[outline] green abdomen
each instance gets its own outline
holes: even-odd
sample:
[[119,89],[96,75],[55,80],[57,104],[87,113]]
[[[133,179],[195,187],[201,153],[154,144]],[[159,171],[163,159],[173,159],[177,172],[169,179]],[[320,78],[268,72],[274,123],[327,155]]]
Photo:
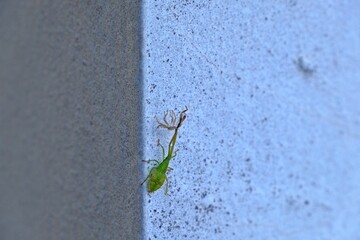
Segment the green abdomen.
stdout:
[[156,168],[154,168],[156,167],[152,168],[150,172],[151,176],[149,179],[147,186],[148,190],[148,192],[153,192],[159,189],[163,184],[165,180],[166,175],[160,171]]

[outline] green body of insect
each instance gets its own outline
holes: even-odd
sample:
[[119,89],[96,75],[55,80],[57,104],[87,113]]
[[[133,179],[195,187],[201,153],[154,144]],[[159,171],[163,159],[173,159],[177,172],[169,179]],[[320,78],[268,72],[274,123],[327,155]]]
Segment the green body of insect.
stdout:
[[159,124],[158,127],[166,128],[169,130],[175,130],[173,137],[172,137],[168,146],[168,153],[165,158],[165,150],[158,139],[158,145],[161,146],[163,155],[162,158],[163,159],[161,163],[156,160],[148,160],[144,162],[156,162],[157,165],[151,169],[148,175],[142,184],[148,180],[147,185],[147,189],[149,193],[154,192],[160,188],[166,180],[166,186],[165,195],[168,191],[168,181],[166,173],[172,170],[169,166],[170,160],[176,156],[176,150],[174,153],[174,149],[178,133],[178,129],[180,128],[183,121],[185,120],[186,116],[185,112],[188,110],[186,106],[184,111],[181,112],[178,124],[176,124],[176,117],[174,111],[170,111],[171,119],[170,125],[166,119],[168,112],[164,113],[164,123],[162,123],[157,120]]

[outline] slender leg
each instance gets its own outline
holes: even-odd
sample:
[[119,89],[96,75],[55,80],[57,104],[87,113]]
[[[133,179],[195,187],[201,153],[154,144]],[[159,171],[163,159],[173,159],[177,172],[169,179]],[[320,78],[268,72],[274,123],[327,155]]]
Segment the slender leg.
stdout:
[[175,126],[176,118],[175,112],[173,111],[171,111],[171,126]]
[[152,174],[149,174],[146,178],[141,184],[142,186],[150,176]]
[[158,139],[158,144],[157,142],[158,146],[160,146],[162,149],[162,159],[166,158],[165,157],[165,151],[163,146],[160,142],[160,139]]
[[155,163],[160,164],[158,160],[141,160],[144,162],[148,163],[153,162],[157,162]]
[[166,184],[165,195],[168,195],[168,186],[169,184],[167,176],[165,176]]
[[167,118],[167,117],[169,113],[169,111],[166,111],[164,114],[163,123],[160,122],[157,118],[156,116],[156,119],[158,123],[158,129],[159,127],[166,128],[169,130],[173,130],[176,129],[175,123],[176,121],[176,116],[174,112],[172,111],[170,111],[170,124],[168,123]]
[[167,126],[168,125],[169,125],[166,118],[167,118],[168,112],[167,110],[164,114],[164,118],[163,119]]
[[174,153],[174,154],[171,158],[171,159],[176,157],[177,153],[177,149]]
[[173,170],[173,168],[169,167],[167,168],[167,172],[169,172]]

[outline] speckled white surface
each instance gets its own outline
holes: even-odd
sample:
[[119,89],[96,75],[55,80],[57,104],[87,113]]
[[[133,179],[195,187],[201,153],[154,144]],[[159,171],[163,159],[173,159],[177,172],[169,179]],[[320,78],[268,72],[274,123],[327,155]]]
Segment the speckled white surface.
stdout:
[[[144,157],[148,159],[159,158],[161,154],[155,142],[159,138],[166,145],[172,134],[165,130],[156,129],[155,114],[159,116],[167,109],[182,110],[184,105],[189,106],[188,117],[180,131],[180,136],[177,143],[178,155],[169,165],[175,169],[169,174],[170,196],[164,196],[164,188],[149,196],[144,193],[144,239],[342,239],[360,239],[360,150],[360,28],[359,1],[257,1],[157,1],[144,1],[143,10],[144,137]],[[144,165],[144,175],[149,167]]]

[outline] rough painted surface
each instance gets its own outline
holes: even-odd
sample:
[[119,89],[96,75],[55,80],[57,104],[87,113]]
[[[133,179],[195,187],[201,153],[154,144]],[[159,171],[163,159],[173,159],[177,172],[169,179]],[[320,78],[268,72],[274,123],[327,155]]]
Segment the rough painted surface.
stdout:
[[139,188],[139,131],[138,126],[140,115],[138,86],[139,72],[139,3],[132,0],[97,3],[93,1],[0,1],[0,240],[37,239],[139,239],[141,229],[141,200]]
[[189,106],[188,118],[181,129],[177,145],[178,155],[169,165],[175,169],[169,174],[170,196],[164,196],[164,188],[150,196],[144,194],[144,215],[145,239],[314,239],[360,239],[360,122],[360,30],[359,1],[298,1],[294,0],[272,1],[207,1],[154,0],[145,2],[143,8],[144,41],[143,45],[145,158],[150,159],[161,157],[160,149],[155,145],[158,137],[165,145],[171,136],[166,130],[156,129],[154,114],[161,116],[164,110],[176,108],[179,112],[185,104]]

